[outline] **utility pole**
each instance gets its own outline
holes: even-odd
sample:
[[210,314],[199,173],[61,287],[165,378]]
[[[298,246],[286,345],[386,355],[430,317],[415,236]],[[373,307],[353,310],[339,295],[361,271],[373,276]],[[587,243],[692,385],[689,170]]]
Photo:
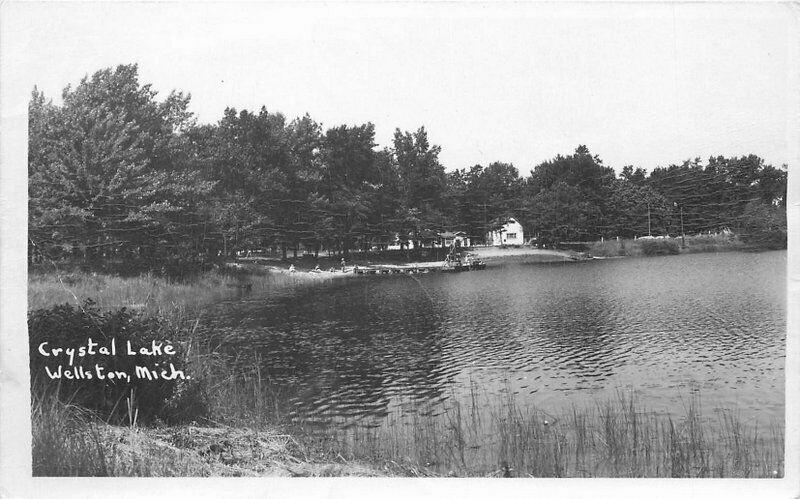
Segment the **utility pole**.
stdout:
[[682,245],[681,243],[682,248],[685,248],[685,235],[683,217],[683,207],[681,203],[680,205],[676,202],[674,202],[674,206],[679,207],[680,215],[681,233]]
[[482,235],[484,240],[484,244],[487,244],[486,238],[486,234],[487,234],[489,230],[488,228],[487,209],[488,204],[484,202],[484,203],[476,205],[478,206],[482,206],[483,208],[484,220],[483,229],[484,233]]

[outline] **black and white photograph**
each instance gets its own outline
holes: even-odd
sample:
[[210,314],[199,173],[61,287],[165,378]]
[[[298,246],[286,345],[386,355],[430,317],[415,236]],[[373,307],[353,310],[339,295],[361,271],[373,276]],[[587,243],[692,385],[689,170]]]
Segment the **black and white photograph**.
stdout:
[[[800,154],[800,9],[793,3],[613,2],[310,2],[16,2],[1,4],[2,144],[0,162],[2,309],[2,496],[95,497],[131,482],[130,498],[151,495],[318,497],[542,495],[568,497],[651,495],[796,497],[800,493],[797,418],[796,260],[798,198],[794,174]],[[156,491],[134,477],[162,478]]]

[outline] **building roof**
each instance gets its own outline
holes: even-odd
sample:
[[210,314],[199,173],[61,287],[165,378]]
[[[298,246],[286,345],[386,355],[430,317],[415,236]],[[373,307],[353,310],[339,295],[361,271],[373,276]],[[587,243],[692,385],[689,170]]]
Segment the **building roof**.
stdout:
[[518,221],[513,217],[499,217],[491,220],[490,225],[504,225],[510,223],[518,223]]
[[444,232],[440,232],[438,235],[443,238],[450,238],[458,236],[466,236],[466,233],[462,231],[453,232],[451,231],[446,231]]

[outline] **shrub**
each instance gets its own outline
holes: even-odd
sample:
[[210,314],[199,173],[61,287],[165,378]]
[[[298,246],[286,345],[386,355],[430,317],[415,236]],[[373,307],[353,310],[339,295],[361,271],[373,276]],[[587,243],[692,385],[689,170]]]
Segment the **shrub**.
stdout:
[[[181,344],[173,341],[157,319],[143,317],[124,308],[114,311],[102,311],[90,299],[77,308],[67,304],[29,312],[28,319],[32,390],[44,393],[57,386],[59,398],[97,412],[110,420],[121,421],[126,415],[127,408],[126,399],[132,399],[138,409],[138,420],[147,420],[160,415],[180,380],[160,380],[160,373],[172,363],[175,369],[185,371],[185,353]],[[149,347],[152,341],[173,345],[175,355],[127,355],[127,341],[135,352],[141,347]],[[136,366],[146,367],[159,373],[159,380],[136,377]],[[62,373],[82,370],[91,374],[91,379],[69,379]],[[99,347],[108,345],[115,339],[116,355],[99,355]],[[74,361],[71,366],[65,350],[54,356],[53,348],[75,348]],[[107,374],[111,372],[126,372],[131,378],[111,379]],[[89,339],[99,345],[94,347],[95,355],[89,355],[87,350]],[[46,370],[57,373],[60,365],[62,374],[59,379],[51,379]],[[43,349],[51,354],[45,357],[38,348],[45,342]],[[97,367],[106,375],[102,380],[97,375]],[[80,356],[80,347],[85,349],[85,356]]]
[[667,255],[678,254],[680,250],[678,243],[670,239],[641,239],[636,242],[638,242],[644,255],[649,256]]
[[596,241],[587,245],[587,250],[592,256],[607,257],[631,256],[627,249],[633,247],[632,240],[617,239],[609,239],[602,241]]
[[785,207],[767,205],[761,201],[751,201],[746,207],[741,218],[741,233],[743,241],[750,245],[767,249],[786,249],[788,236],[787,230],[786,211]]

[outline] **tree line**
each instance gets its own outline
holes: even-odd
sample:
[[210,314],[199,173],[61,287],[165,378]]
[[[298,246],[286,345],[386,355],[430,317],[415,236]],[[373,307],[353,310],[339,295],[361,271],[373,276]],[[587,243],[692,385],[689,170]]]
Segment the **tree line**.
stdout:
[[701,232],[730,229],[744,236],[785,246],[786,166],[775,168],[754,155],[691,160],[650,171],[626,165],[619,176],[584,146],[535,166],[524,178],[513,164],[500,162],[447,171],[438,159],[442,147],[430,143],[424,126],[414,131],[395,130],[391,146],[378,148],[372,123],[325,128],[308,115],[291,119],[276,111],[226,109],[216,124],[199,124],[189,110],[190,95],[174,91],[161,101],[150,85],[140,83],[136,64],[104,69],[82,79],[77,86],[64,88],[61,105],[55,105],[35,87],[29,105],[29,253],[32,261],[72,260],[103,269],[199,269],[242,250],[273,248],[285,258],[301,247],[314,252],[331,251],[339,253],[385,247],[397,240],[417,246],[445,230],[464,230],[475,242],[513,216],[541,243]]

